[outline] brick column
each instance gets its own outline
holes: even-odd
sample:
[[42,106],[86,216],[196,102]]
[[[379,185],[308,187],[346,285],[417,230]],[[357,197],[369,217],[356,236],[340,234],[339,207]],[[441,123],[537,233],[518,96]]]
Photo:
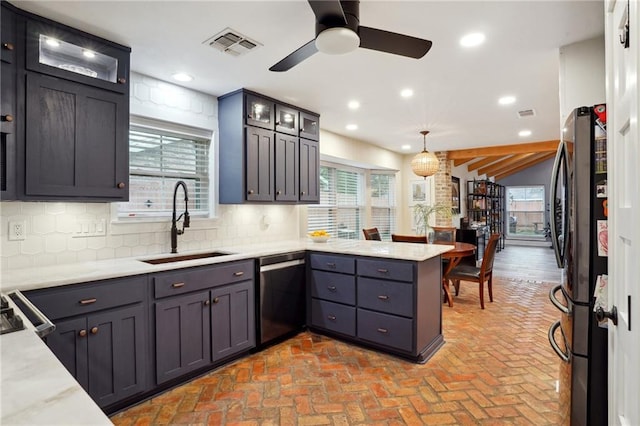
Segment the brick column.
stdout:
[[[447,158],[447,151],[440,151],[435,153],[439,161],[439,168],[434,176],[435,190],[435,204],[451,205],[451,163]],[[436,215],[436,226],[451,226],[451,217],[438,212]]]

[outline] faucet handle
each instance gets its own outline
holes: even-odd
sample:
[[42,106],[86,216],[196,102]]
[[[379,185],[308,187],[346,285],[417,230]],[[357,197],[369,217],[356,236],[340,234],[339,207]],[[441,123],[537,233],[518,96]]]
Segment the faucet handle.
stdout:
[[185,211],[184,215],[183,228],[186,228],[190,226],[190,216],[188,212],[189,211]]

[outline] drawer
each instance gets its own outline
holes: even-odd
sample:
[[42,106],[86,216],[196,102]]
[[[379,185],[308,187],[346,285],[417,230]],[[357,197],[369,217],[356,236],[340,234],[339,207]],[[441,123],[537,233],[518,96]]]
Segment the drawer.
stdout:
[[311,317],[312,325],[353,337],[356,331],[356,308],[317,299],[312,299],[311,305],[312,313]]
[[362,339],[408,352],[413,352],[413,320],[382,313],[374,312],[363,309],[358,309],[357,313],[358,323],[358,337]]
[[355,305],[356,301],[356,293],[355,276],[315,270],[311,271],[311,293],[312,297],[333,301],[346,304]]
[[203,267],[183,269],[172,272],[152,275],[155,298],[161,298],[190,292],[252,279],[254,278],[254,260],[250,260]]
[[400,281],[413,282],[414,278],[414,264],[407,262],[397,262],[384,260],[370,259],[357,259],[357,267],[358,275],[376,278],[380,278]]
[[101,310],[140,302],[145,299],[147,281],[146,276],[137,276],[129,278],[109,280],[33,291],[25,293],[29,300],[35,305],[51,320],[85,314]]
[[311,268],[314,269],[351,274],[355,274],[355,261],[352,257],[328,255],[313,253],[310,256],[310,260]]
[[413,284],[368,278],[358,277],[357,282],[358,306],[369,309],[404,316],[409,318],[413,317]]

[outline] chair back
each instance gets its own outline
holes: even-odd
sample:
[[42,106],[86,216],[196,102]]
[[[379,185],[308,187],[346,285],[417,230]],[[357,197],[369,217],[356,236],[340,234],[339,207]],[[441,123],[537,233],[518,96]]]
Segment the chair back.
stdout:
[[381,241],[381,237],[377,228],[375,227],[373,228],[363,229],[364,236],[366,240],[374,240]]
[[480,270],[480,275],[485,276],[491,272],[493,267],[497,245],[500,238],[500,233],[493,233],[490,237],[485,250]]
[[427,236],[405,235],[392,234],[391,236],[393,242],[400,242],[417,243],[421,243],[425,244],[429,242],[428,241]]
[[437,227],[433,226],[434,234],[434,242],[455,242],[456,227]]

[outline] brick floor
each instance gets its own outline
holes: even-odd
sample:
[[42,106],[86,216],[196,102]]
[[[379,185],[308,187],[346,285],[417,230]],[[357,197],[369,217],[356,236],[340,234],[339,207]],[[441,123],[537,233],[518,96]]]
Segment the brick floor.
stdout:
[[[558,400],[555,385],[559,363],[547,340],[547,328],[559,316],[548,300],[547,294],[553,283],[540,281],[540,277],[550,272],[540,269],[541,276],[532,269],[526,279],[511,279],[503,269],[494,281],[494,303],[486,302],[486,310],[480,310],[477,285],[462,282],[459,296],[455,297],[453,309],[443,304],[443,332],[446,343],[425,365],[419,365],[309,332],[304,332],[286,342],[245,358],[113,416],[111,420],[117,425],[178,424],[251,425],[554,425],[559,423]],[[547,260],[553,253],[542,248],[532,248],[531,252],[513,251],[522,262],[528,262],[532,252]],[[495,260],[510,256],[508,246]],[[542,269],[555,266],[550,261],[540,263]]]

